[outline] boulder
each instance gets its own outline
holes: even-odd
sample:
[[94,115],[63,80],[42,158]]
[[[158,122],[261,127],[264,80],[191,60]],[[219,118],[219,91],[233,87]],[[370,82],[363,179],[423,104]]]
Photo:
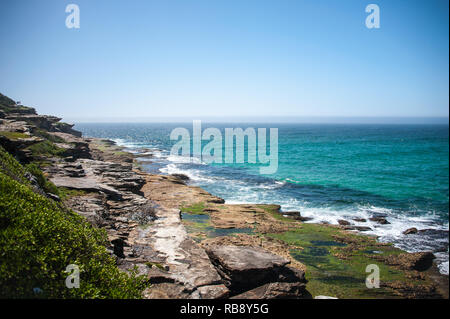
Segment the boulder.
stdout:
[[258,247],[242,246],[211,246],[206,248],[206,251],[213,264],[216,268],[226,286],[229,288],[232,295],[239,295],[246,291],[249,293],[241,298],[279,298],[283,297],[290,298],[294,296],[303,297],[308,295],[305,291],[305,286],[306,282],[303,271],[285,266],[290,262],[286,259]]
[[345,226],[350,225],[350,222],[349,222],[345,220],[340,219],[340,220],[337,221],[339,225]]
[[391,223],[387,221],[385,217],[377,216],[375,216],[368,219],[371,221],[372,221],[376,222],[380,224],[389,224]]
[[365,226],[345,226],[344,229],[347,230],[351,230],[364,231],[368,231],[373,230],[369,227]]
[[415,234],[418,232],[417,228],[413,227],[414,228],[410,228],[404,231],[403,233],[404,235]]

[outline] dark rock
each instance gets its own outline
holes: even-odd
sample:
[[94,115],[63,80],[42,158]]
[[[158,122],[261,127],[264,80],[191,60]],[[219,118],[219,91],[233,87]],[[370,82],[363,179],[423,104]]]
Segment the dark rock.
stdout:
[[347,230],[351,230],[364,231],[368,231],[373,230],[369,227],[365,226],[345,226],[344,229]]
[[173,176],[179,179],[184,181],[188,181],[190,179],[187,175],[178,173],[175,173],[170,175]]
[[416,234],[418,232],[417,228],[416,228],[412,227],[414,228],[410,228],[404,231],[403,234],[405,235],[412,234]]
[[368,219],[371,221],[372,221],[376,222],[380,224],[389,224],[391,223],[387,221],[386,218],[377,216],[375,216]]
[[350,222],[349,222],[345,220],[339,219],[341,220],[338,220],[339,225],[346,226],[350,225]]
[[147,273],[147,277],[149,281],[149,283],[154,284],[162,283],[164,282],[169,283],[173,283],[176,281],[175,280],[171,274],[166,271],[162,270],[157,267],[151,267],[151,268]]
[[61,201],[60,197],[56,195],[51,193],[47,193],[46,195],[53,200],[58,202]]
[[225,200],[221,198],[217,197],[213,197],[215,198],[209,199],[206,201],[209,203],[221,204],[225,203]]
[[435,258],[434,254],[430,252],[419,252],[415,253],[404,253],[397,255],[391,255],[386,257],[382,256],[374,256],[373,258],[382,260],[383,261],[390,265],[396,266],[402,269],[406,270],[410,270],[425,271],[431,267]]
[[300,212],[298,211],[289,211],[285,212],[280,212],[280,214],[281,214],[285,217],[300,221],[308,221],[313,219],[311,217],[307,217],[301,216]]
[[360,222],[366,222],[368,221],[364,218],[353,218],[353,221]]

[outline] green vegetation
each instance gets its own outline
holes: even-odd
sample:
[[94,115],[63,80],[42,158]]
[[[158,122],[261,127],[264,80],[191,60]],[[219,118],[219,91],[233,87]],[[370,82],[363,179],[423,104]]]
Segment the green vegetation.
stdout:
[[51,134],[46,131],[42,129],[37,128],[33,130],[33,135],[43,138],[50,141],[50,142],[57,143],[65,143],[65,140],[62,138],[55,135]]
[[279,213],[279,206],[277,205],[264,204],[256,205],[256,206],[263,209],[268,213],[274,218],[281,221],[286,222],[294,222],[294,220],[283,216],[283,215]]
[[365,284],[366,272],[366,265],[375,264],[380,268],[380,282],[393,282],[397,281],[418,284],[423,284],[427,282],[412,279],[407,277],[407,272],[394,268],[372,258],[370,256],[398,254],[402,251],[390,245],[379,243],[373,238],[345,232],[337,228],[325,225],[304,223],[301,227],[294,230],[275,234],[268,234],[269,237],[275,238],[283,241],[291,246],[291,256],[308,267],[305,275],[308,281],[307,288],[314,295],[327,295],[342,298],[394,298],[399,296],[392,289],[384,287],[377,289],[367,289]]
[[198,202],[200,203],[193,204],[189,206],[184,206],[180,208],[181,212],[183,212],[193,214],[206,214],[202,211],[206,208],[204,202]]
[[71,189],[63,187],[58,187],[58,196],[63,200],[76,196],[84,196],[90,193],[88,192],[83,190]]
[[51,193],[57,195],[59,195],[59,191],[57,187],[51,182],[47,179],[41,170],[36,164],[32,163],[25,166],[26,170],[33,175],[36,179],[40,187],[47,193]]
[[0,136],[3,136],[11,140],[14,140],[24,138],[29,138],[30,136],[26,134],[18,132],[0,131]]
[[[25,176],[26,171],[14,158],[0,147],[0,294],[1,298],[140,298],[147,281],[132,270],[129,274],[119,271],[114,260],[106,250],[107,240],[105,231],[95,228],[79,215],[60,206],[52,200],[33,192]],[[65,285],[65,280],[68,275],[65,271],[68,264],[76,264],[80,269],[80,288],[69,289]],[[39,175],[37,166],[27,166],[28,169]]]

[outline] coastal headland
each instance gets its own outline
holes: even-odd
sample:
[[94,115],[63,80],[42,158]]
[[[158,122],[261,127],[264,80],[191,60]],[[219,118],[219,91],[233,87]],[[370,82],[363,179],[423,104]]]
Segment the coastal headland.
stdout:
[[[228,204],[222,199],[190,183],[189,177],[179,174],[170,175],[150,174],[142,170],[137,155],[129,153],[110,140],[86,137],[56,117],[36,114],[35,109],[19,105],[1,94],[0,107],[0,144],[6,155],[2,155],[2,174],[17,181],[23,177],[11,172],[5,158],[11,156],[25,168],[29,186],[36,194],[83,217],[91,227],[105,230],[107,235],[106,250],[121,271],[143,278],[145,285],[140,293],[143,298],[246,298],[250,299],[335,297],[340,298],[448,298],[448,277],[440,274],[433,262],[434,255],[429,252],[407,253],[388,244],[378,242],[375,237],[364,235],[349,221],[341,221],[339,225],[309,223],[299,212],[283,212],[277,204]],[[367,268],[371,264],[379,268],[380,288],[366,287]],[[35,172],[26,169],[30,165],[37,168]]]

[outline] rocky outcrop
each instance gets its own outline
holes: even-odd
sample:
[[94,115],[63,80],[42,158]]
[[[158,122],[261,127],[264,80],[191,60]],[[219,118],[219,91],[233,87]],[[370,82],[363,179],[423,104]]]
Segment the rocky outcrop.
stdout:
[[61,118],[53,116],[45,115],[30,114],[14,113],[10,113],[5,116],[6,119],[16,121],[23,121],[36,127],[40,128],[49,132],[58,132],[70,134],[76,136],[81,137],[82,133],[73,129],[73,124],[61,122]]
[[413,227],[414,228],[410,228],[404,231],[403,233],[404,235],[415,234],[418,232],[417,228]]
[[338,224],[344,226],[350,225],[350,222],[349,222],[345,220],[338,220]]
[[287,266],[288,260],[278,256],[260,248],[244,246],[213,246],[207,248],[206,252],[214,265],[215,265],[226,286],[230,289],[230,293],[237,298],[266,299],[267,298],[309,298],[310,294],[305,290],[306,282],[303,271],[293,268]]
[[419,252],[415,253],[404,253],[396,255],[391,255],[386,257],[380,256],[374,256],[374,259],[378,259],[390,265],[392,265],[404,270],[409,270],[424,271],[430,268],[433,264],[433,260],[435,257],[433,253],[429,252]]

